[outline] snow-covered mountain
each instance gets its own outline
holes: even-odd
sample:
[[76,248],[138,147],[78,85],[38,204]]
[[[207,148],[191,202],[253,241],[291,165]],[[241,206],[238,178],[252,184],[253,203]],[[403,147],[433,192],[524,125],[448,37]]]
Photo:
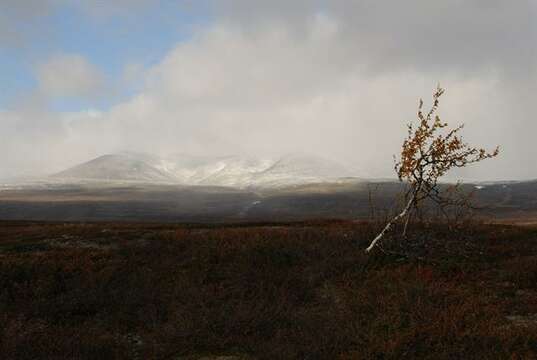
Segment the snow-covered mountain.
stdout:
[[54,178],[73,179],[99,180],[118,181],[145,181],[149,182],[160,181],[172,181],[175,179],[168,173],[160,170],[151,164],[151,157],[137,157],[126,154],[107,154],[53,175]]
[[273,162],[271,166],[263,171],[259,172],[254,175],[253,182],[258,185],[263,186],[277,186],[283,183],[289,185],[308,183],[329,182],[337,181],[340,179],[355,176],[341,164],[318,157],[300,154],[289,154]]
[[67,180],[132,181],[169,183],[189,185],[225,186],[242,188],[249,187],[277,187],[310,183],[335,182],[347,178],[357,176],[336,162],[315,156],[299,154],[293,154],[274,159],[260,159],[251,157],[231,156],[212,157],[183,154],[178,154],[166,157],[159,157],[147,154],[127,153],[119,153],[102,156],[53,175],[54,178]]

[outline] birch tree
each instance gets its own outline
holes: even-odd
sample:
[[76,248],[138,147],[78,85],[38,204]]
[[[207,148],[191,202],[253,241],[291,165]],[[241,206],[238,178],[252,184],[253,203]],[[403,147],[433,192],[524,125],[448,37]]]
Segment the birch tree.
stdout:
[[424,102],[420,98],[417,116],[417,127],[412,123],[408,124],[408,134],[402,145],[400,156],[395,159],[394,169],[400,181],[409,184],[402,210],[389,221],[379,234],[375,237],[365,251],[370,252],[397,222],[406,220],[403,232],[405,235],[411,215],[423,201],[430,200],[440,205],[445,204],[449,200],[443,196],[439,186],[439,181],[450,169],[459,168],[491,158],[496,157],[499,153],[499,147],[490,152],[484,149],[473,147],[464,142],[460,134],[464,124],[454,128],[449,128],[448,123],[442,122],[437,113],[440,97],[444,94],[445,90],[439,86],[433,93],[431,108],[425,113],[423,109]]

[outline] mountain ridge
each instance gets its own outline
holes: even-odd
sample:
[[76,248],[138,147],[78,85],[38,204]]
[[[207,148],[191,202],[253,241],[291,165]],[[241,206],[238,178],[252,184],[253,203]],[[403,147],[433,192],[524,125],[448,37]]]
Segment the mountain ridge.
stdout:
[[170,183],[185,185],[227,186],[240,188],[255,187],[276,187],[294,185],[340,181],[344,179],[360,179],[356,175],[337,162],[317,156],[305,154],[289,154],[273,159],[266,159],[233,155],[225,156],[194,156],[186,154],[178,154],[167,157],[160,157],[149,154],[123,152],[103,155],[72,167],[52,175],[51,178],[75,181],[87,180],[98,181],[128,181]]

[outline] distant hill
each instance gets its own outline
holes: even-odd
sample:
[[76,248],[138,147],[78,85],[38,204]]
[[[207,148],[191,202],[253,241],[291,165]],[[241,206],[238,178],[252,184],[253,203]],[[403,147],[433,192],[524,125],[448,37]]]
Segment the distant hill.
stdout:
[[311,183],[336,182],[344,178],[352,177],[353,174],[341,164],[322,158],[309,155],[295,154],[291,154],[278,159],[274,164],[264,171],[255,174],[254,181],[255,183],[266,186],[277,186],[283,184],[290,185],[297,184],[295,185]]
[[56,178],[73,179],[101,180],[106,181],[134,181],[155,182],[170,181],[175,180],[169,174],[158,169],[148,163],[147,159],[141,158],[126,154],[111,154],[101,156],[97,158],[73,167],[52,176]]
[[279,187],[304,184],[332,182],[340,182],[355,175],[339,163],[316,156],[299,154],[290,154],[277,159],[260,159],[252,157],[231,156],[213,157],[205,157],[180,154],[167,157],[159,157],[147,154],[125,153],[119,153],[102,156],[53,175],[54,179],[77,180],[126,181],[169,183],[187,185],[223,186],[243,188],[250,187]]

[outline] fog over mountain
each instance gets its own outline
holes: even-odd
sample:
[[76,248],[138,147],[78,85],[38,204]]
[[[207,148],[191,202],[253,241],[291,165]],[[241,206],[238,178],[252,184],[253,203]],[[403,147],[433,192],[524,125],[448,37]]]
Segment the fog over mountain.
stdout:
[[165,183],[187,185],[225,186],[241,188],[252,187],[277,187],[312,183],[339,182],[353,178],[357,179],[358,174],[333,161],[314,156],[302,154],[289,154],[279,158],[269,159],[259,159],[251,157],[229,156],[212,157],[181,154],[166,157],[162,157],[146,154],[124,152],[116,154],[107,154],[52,175],[51,178],[57,181],[69,183],[84,181],[98,181],[106,183],[126,182]]

